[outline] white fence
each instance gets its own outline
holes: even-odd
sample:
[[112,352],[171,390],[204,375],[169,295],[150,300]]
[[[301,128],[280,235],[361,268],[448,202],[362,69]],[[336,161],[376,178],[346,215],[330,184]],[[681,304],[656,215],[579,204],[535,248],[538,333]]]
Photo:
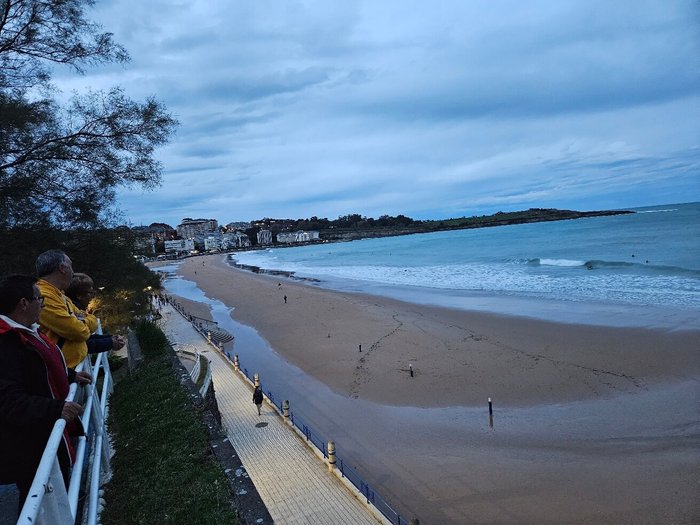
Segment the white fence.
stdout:
[[[76,457],[67,492],[58,462],[57,453],[66,423],[65,419],[59,419],[55,424],[46,446],[27,498],[17,523],[23,525],[45,524],[46,525],[76,523],[78,503],[83,473],[87,475],[87,504],[83,509],[84,523],[91,525],[97,524],[100,486],[109,479],[111,473],[109,464],[111,449],[105,426],[108,409],[108,399],[113,389],[113,383],[106,352],[97,355],[95,366],[91,364],[89,355],[75,370],[91,373],[94,384],[79,388],[74,382],[71,386],[67,400],[84,402],[84,411],[81,419],[86,435],[78,438]],[[101,390],[99,393],[96,384],[100,371],[103,371]]]

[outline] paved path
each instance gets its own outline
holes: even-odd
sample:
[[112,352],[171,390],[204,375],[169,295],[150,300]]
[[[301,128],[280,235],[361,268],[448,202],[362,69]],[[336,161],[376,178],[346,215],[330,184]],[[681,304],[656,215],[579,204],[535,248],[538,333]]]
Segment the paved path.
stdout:
[[275,522],[280,525],[343,524],[353,525],[386,523],[378,520],[358,498],[334,475],[329,473],[325,464],[267,403],[263,404],[262,415],[258,415],[252,400],[252,388],[221,355],[204,341],[199,333],[170,306],[161,308],[162,317],[161,326],[171,342],[194,347],[210,359],[216,396],[225,430],[229,438]]

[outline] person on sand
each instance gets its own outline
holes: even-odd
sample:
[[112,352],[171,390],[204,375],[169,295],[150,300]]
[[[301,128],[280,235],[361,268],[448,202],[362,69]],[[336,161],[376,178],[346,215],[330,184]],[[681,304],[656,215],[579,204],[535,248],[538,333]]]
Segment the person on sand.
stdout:
[[253,395],[253,402],[256,406],[258,414],[259,415],[261,415],[261,407],[263,400],[263,394],[261,389],[260,386],[256,386]]

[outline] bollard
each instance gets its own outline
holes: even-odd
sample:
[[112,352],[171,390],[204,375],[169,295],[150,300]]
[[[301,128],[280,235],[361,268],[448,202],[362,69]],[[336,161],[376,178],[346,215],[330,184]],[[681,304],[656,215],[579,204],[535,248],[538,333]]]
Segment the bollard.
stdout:
[[327,445],[328,459],[328,463],[329,471],[332,472],[335,467],[336,462],[336,458],[335,451],[336,453],[335,445],[333,441],[329,441]]
[[260,386],[260,382],[259,375],[260,374],[256,373],[254,375],[254,386]]
[[363,345],[359,344],[359,352],[362,352],[362,346]]
[[283,411],[283,417],[287,419],[289,418],[289,401],[284,399],[282,407]]
[[493,414],[492,401],[490,397],[488,399],[489,415],[492,416]]
[[240,366],[238,354],[234,354],[234,357],[233,362],[235,370],[240,370]]
[[413,371],[412,364],[409,364],[409,369],[410,377],[414,377],[414,373]]

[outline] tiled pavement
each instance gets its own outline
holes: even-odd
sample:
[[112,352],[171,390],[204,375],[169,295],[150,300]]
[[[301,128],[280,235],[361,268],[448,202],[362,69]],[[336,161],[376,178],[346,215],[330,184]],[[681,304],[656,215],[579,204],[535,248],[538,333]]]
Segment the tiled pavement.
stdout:
[[334,475],[330,473],[323,462],[267,402],[263,404],[262,415],[258,415],[252,400],[252,388],[215,349],[209,346],[187,321],[167,304],[161,310],[163,317],[161,325],[169,340],[183,346],[194,347],[210,359],[216,396],[226,433],[248,472],[275,523],[282,525],[333,524],[366,524],[389,523],[376,517],[360,499]]

